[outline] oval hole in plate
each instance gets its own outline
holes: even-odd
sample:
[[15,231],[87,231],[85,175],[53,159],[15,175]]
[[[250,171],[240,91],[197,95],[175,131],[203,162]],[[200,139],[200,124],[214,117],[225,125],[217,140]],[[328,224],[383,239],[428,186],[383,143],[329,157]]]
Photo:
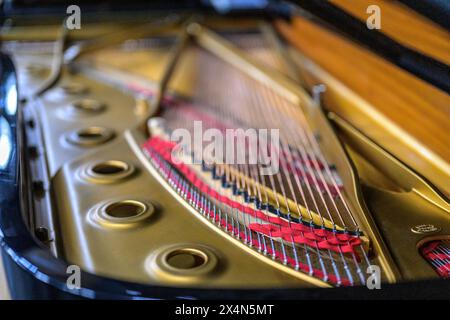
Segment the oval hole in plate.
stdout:
[[166,263],[170,266],[177,269],[190,269],[202,266],[206,263],[208,259],[206,255],[200,251],[186,248],[188,249],[179,249],[175,250],[167,255],[166,259]]
[[109,204],[105,209],[105,213],[109,216],[113,218],[125,219],[137,217],[145,212],[147,208],[145,204],[141,202],[133,200],[125,200]]
[[97,164],[92,167],[92,172],[99,175],[115,175],[126,172],[130,169],[130,167],[127,163],[122,161],[111,160],[109,161],[102,162]]
[[112,139],[114,135],[113,131],[109,129],[101,127],[89,127],[87,128],[80,129],[70,133],[67,137],[67,140],[71,143],[75,145],[82,146],[90,146],[102,144]]

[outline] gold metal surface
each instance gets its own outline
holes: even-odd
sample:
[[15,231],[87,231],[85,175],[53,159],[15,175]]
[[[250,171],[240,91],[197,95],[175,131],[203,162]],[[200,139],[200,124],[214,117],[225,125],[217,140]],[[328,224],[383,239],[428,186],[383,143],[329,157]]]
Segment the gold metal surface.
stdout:
[[[423,231],[427,225],[428,230],[433,230],[433,235],[439,235],[445,237],[450,234],[450,223],[449,202],[421,177],[370,140],[337,115],[330,113],[329,117],[336,124],[350,154],[356,165],[357,171],[362,181],[365,198],[370,211],[381,231],[402,275],[402,279],[408,280],[417,279],[426,279],[438,277],[431,268],[427,268],[427,263],[420,255],[417,249],[420,242],[430,236],[425,232],[418,232],[413,230],[420,230],[418,226],[422,226]],[[378,171],[382,181],[373,178],[373,170]],[[384,178],[396,184],[397,188],[393,189],[390,184],[386,185]]]
[[[215,252],[215,250],[207,246],[187,243],[189,244],[180,244],[163,247],[150,255],[146,262],[146,269],[149,274],[153,274],[157,277],[167,282],[176,284],[180,283],[187,283],[194,284],[202,281],[206,278],[215,276],[221,272],[218,257],[220,254]],[[177,256],[183,256],[184,261],[178,261],[177,264],[171,261]],[[197,263],[194,259],[201,260]]]

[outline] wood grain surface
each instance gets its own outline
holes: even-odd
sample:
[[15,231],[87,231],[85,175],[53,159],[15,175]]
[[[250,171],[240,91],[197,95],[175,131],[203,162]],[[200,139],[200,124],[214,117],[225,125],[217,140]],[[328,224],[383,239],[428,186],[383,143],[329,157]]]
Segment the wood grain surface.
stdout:
[[330,0],[330,2],[344,10],[348,13],[365,22],[369,16],[366,9],[371,5],[376,5],[380,7],[381,15],[381,31],[394,40],[412,49],[445,63],[450,66],[450,33],[446,30],[425,17],[396,1],[388,0]]
[[[446,194],[450,194],[450,96],[381,58],[330,30],[325,29],[302,17],[298,17],[290,24],[280,21],[276,25],[281,34],[303,54],[333,77],[353,94],[362,99],[364,103],[353,109],[347,106],[353,104],[352,97],[348,97],[343,90],[331,92],[336,99],[328,102],[327,107],[344,117],[378,143],[440,187]],[[380,119],[385,119],[385,127]]]

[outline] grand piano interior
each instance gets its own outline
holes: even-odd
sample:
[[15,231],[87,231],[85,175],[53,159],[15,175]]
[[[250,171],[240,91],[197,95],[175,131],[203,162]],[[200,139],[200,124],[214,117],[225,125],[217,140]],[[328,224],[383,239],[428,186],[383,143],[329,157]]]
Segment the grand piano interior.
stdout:
[[78,298],[134,299],[139,298],[254,299],[448,297],[450,269],[450,71],[449,2],[436,0],[226,1],[79,1],[75,4],[58,1],[9,1],[2,1],[0,85],[0,242],[10,296],[17,299]]

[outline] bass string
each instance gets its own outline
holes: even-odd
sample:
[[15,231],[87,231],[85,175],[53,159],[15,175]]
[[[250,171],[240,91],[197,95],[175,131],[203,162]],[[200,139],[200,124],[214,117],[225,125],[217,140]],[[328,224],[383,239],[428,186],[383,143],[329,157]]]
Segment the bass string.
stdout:
[[[248,171],[246,165],[238,165],[232,164],[233,168],[238,171],[241,178],[233,176],[232,180],[237,180],[239,188],[245,187],[246,184],[242,174],[245,169],[247,171],[243,173],[248,176]],[[218,99],[221,103],[218,109],[220,118],[224,117],[229,119],[234,118],[229,107],[223,99]],[[225,72],[225,74],[221,73],[222,77],[222,82],[230,84],[234,83],[232,78],[229,78],[229,73]],[[275,255],[275,245],[273,240],[270,236],[270,239],[269,239],[273,254]],[[213,98],[217,99],[226,91],[218,91]],[[262,238],[265,249],[267,247],[265,243],[266,239],[263,234]],[[254,192],[252,193],[250,188],[247,183],[247,190],[251,196]],[[232,100],[237,104],[241,101],[237,99]],[[228,90],[225,95],[231,97],[229,90]],[[265,199],[268,203],[268,196],[265,192]],[[210,87],[211,81],[205,81]],[[248,233],[252,234],[252,230],[248,229]],[[210,94],[211,91],[206,90],[207,94]],[[257,194],[261,195],[261,190],[259,190]],[[213,63],[211,63],[215,66],[219,66],[217,64]],[[239,197],[241,202],[243,201],[242,197]],[[262,202],[262,197],[258,199]],[[208,76],[204,78],[208,80]],[[225,88],[230,89],[226,85]],[[243,107],[239,109],[244,110]],[[256,203],[255,208],[256,210]],[[207,60],[210,61],[210,59]],[[219,72],[219,70],[216,71]],[[227,166],[224,167],[227,168]],[[268,212],[265,213],[268,214]]]
[[[239,96],[247,99],[242,99],[236,98],[235,100],[245,101],[245,108],[241,108],[242,112],[246,112],[245,118],[255,118],[260,127],[265,128],[269,128],[274,127],[264,119],[264,121],[261,120],[259,115],[265,114],[257,111],[259,110],[254,110],[254,100],[249,98],[249,91],[251,95],[251,90],[245,90],[245,85],[239,81],[240,77],[236,77],[234,74],[233,78],[236,85],[236,92],[239,92]],[[267,187],[266,181],[266,176],[259,176],[259,168],[253,168],[252,173],[253,173],[252,178],[264,187]],[[311,260],[309,256],[309,251],[308,247],[304,244],[305,254],[307,259],[307,263],[310,267],[311,271]],[[267,178],[269,179],[270,187],[275,193],[275,183],[272,176]],[[295,261],[298,261],[297,249],[294,243],[292,242],[293,253]],[[281,192],[286,204],[287,202],[286,191],[282,188]],[[323,274],[327,275],[327,271],[323,270]],[[277,201],[277,207],[279,210],[280,206]],[[279,173],[276,177],[279,178]],[[285,207],[289,208],[287,205],[287,203]],[[290,223],[289,214],[288,216],[289,221]],[[299,208],[297,212],[300,212]],[[283,186],[282,184],[279,185]]]
[[[342,194],[337,184],[335,176],[331,172],[328,163],[323,155],[311,128],[304,114],[300,111],[300,107],[296,108],[271,90],[267,86],[263,86],[265,90],[263,91],[273,99],[277,99],[278,104],[283,106],[283,112],[291,119],[299,119],[303,126],[295,126],[299,130],[294,130],[293,134],[299,133],[300,139],[295,139],[301,141],[306,151],[313,150],[308,153],[316,170],[311,170],[313,174],[317,174],[325,189],[329,199],[330,199],[335,211],[337,213],[342,224],[346,227],[341,211],[336,203],[333,195],[330,191],[328,184],[319,165],[318,166],[317,157],[324,165],[325,173],[331,181],[336,193],[343,204],[347,214],[350,218],[354,226],[359,230],[359,227],[350,210],[346,200]],[[365,283],[365,279],[364,274],[361,269],[359,263],[354,254],[352,254],[353,260],[359,276],[362,283]],[[361,245],[361,250],[367,264],[370,265],[368,257],[363,247]],[[328,212],[329,212],[328,206],[323,197],[320,197]],[[317,188],[316,179],[314,179],[316,188]],[[347,270],[346,264],[344,264],[345,269]],[[310,147],[307,148],[308,142]],[[277,59],[272,55],[273,59]]]
[[[248,93],[249,91],[251,96],[248,103],[249,107],[248,109],[251,109],[257,106],[259,112],[255,112],[264,116],[264,124],[266,124],[266,126],[269,126],[267,119],[264,115],[265,115],[265,111],[260,109],[259,107],[259,103],[255,100],[255,96],[256,96],[255,90],[250,89],[249,88]],[[325,278],[329,277],[328,276],[328,272],[325,265],[326,265],[322,259],[322,257],[317,246],[316,245],[315,251],[316,249],[317,256],[319,260],[319,264],[321,268]],[[309,249],[308,251],[306,244],[305,246],[305,254],[307,261],[309,265],[311,264],[311,260],[309,256]],[[301,212],[296,197],[294,197],[294,200],[296,204],[299,216],[301,216]],[[286,195],[283,191],[283,195],[284,199],[286,199]],[[339,277],[337,278],[340,279],[340,278],[339,274],[335,274]],[[244,84],[239,87],[244,88]],[[276,174],[279,178],[280,173]],[[283,168],[286,164],[282,164]],[[290,176],[290,175],[288,175],[289,179],[290,182]],[[295,248],[295,244],[293,244],[294,249]],[[306,201],[305,203],[307,205],[308,205]],[[292,182],[289,184],[292,185]],[[312,221],[312,217],[311,215],[311,219]],[[310,213],[309,209],[308,212]]]
[[[310,147],[304,139],[299,138],[298,130],[299,131],[303,130],[303,128],[297,128],[297,130],[293,130],[291,125],[285,126],[290,129],[289,135],[294,138],[296,150],[300,150],[300,155],[306,164],[308,172],[310,172],[313,178],[313,185],[308,188],[310,190],[314,189],[318,191],[310,194],[314,201],[316,210],[319,211],[320,209],[317,203],[321,203],[327,215],[334,224],[333,216],[323,193],[319,191],[320,189],[318,181],[321,181],[323,185],[327,188],[327,184],[322,174],[322,171],[316,160],[317,155],[312,153]],[[350,281],[353,282],[353,278],[351,274],[345,258],[341,250],[339,250],[339,258]],[[272,102],[275,98],[271,91],[264,90],[264,92]],[[345,223],[338,211],[337,207],[335,207],[337,212],[338,212],[341,224],[346,228]],[[272,113],[271,118],[275,117],[274,113],[274,109],[269,107],[267,111]],[[326,189],[328,193],[328,197],[332,199],[332,196],[328,189]],[[313,166],[306,160],[311,158]],[[327,162],[323,161],[325,167],[328,166]],[[281,101],[275,101],[272,103],[277,103],[281,104]],[[308,185],[311,183],[307,180],[304,181]],[[360,265],[356,264],[357,271]],[[303,144],[297,144],[299,140]],[[316,174],[318,175],[319,180],[317,179]],[[296,173],[294,170],[294,176]],[[334,264],[333,267],[337,267]]]
[[[207,104],[213,106],[216,112],[219,111],[219,112],[225,109],[223,106],[217,103],[211,103],[209,99],[204,100],[205,93],[210,95],[212,94],[217,96],[216,87],[211,87],[210,82],[203,82],[202,72],[200,70],[199,75],[199,84],[194,91],[195,93],[203,92],[203,97],[196,96],[196,98],[206,105]],[[227,166],[218,166],[219,170],[220,170],[219,174],[225,173],[228,181],[237,185],[238,188],[243,188],[245,181],[240,180],[239,177],[232,173]],[[244,214],[235,208],[233,210],[235,214],[231,215],[233,230],[236,230],[236,234],[237,236],[241,229],[241,225],[238,218],[236,220],[233,218],[240,216],[242,221],[247,220]],[[244,223],[242,227],[246,236],[245,237],[246,241],[252,242],[252,232],[248,227],[248,223]],[[204,59],[201,59],[202,61],[201,65],[206,67],[210,72],[215,73],[215,66],[208,63],[208,61]],[[241,197],[238,197],[232,194],[233,201],[237,202],[241,200]],[[219,117],[222,119],[226,116],[222,112]],[[218,127],[213,124],[211,127]],[[237,227],[233,228],[236,222]],[[215,119],[220,118],[216,117]]]
[[[231,108],[221,107],[220,110],[228,110]],[[272,188],[274,188],[274,184],[272,179],[271,184],[272,182]],[[206,92],[212,92],[212,90],[210,91],[211,90],[206,90]],[[284,197],[286,198],[285,192],[283,190]],[[247,110],[251,110],[252,109],[248,108],[245,110],[249,109]],[[213,97],[216,98],[217,98],[217,96]],[[208,82],[206,83],[210,83],[212,82]],[[236,100],[237,99],[233,100],[236,101]],[[264,113],[265,112],[261,113],[264,114]],[[204,61],[203,59],[202,61]],[[205,92],[204,90],[203,92]],[[238,98],[237,100],[239,100]],[[333,260],[334,262],[334,259]]]
[[[251,123],[250,119],[254,118],[257,119],[255,113],[250,111],[251,110],[245,102],[246,100],[241,98],[246,96],[242,92],[242,85],[236,81],[236,76],[230,72],[226,73],[231,75],[232,82],[230,81],[225,83],[230,83],[236,85],[231,91],[229,85],[225,86],[229,90],[225,90],[229,92],[222,91],[221,93],[228,97],[233,96],[233,104],[241,102],[242,106],[239,109],[244,116],[243,118],[245,123]],[[260,183],[265,187],[267,187],[265,178],[261,176],[261,181],[258,173],[260,168],[258,167],[251,170],[253,180],[258,182],[258,188]],[[248,170],[249,165],[247,164],[241,165],[241,172],[248,176],[249,168]],[[269,176],[269,182],[271,186],[271,190],[275,192],[275,183],[272,177]],[[284,257],[286,257],[286,251],[283,238],[281,241]],[[294,254],[295,260],[298,261],[298,256],[295,245],[293,243]],[[229,114],[232,109],[228,106],[224,106],[222,110],[227,110]],[[276,197],[276,205],[279,210],[280,205]],[[261,123],[261,120],[256,120],[256,123]],[[282,191],[283,195],[285,193],[283,189]],[[235,93],[241,93],[238,95]],[[270,127],[268,126],[263,126],[264,127]],[[286,197],[284,196],[286,202]],[[286,205],[287,209],[289,207]]]
[[[315,172],[319,172],[321,178],[324,185],[327,186],[327,185],[324,180],[325,180],[320,170],[314,170]],[[360,275],[361,280],[363,280],[363,276],[361,277],[362,272],[361,271],[359,267],[359,263],[355,266],[357,267],[357,271]],[[344,264],[344,268],[347,270],[348,268],[344,259],[343,258],[342,252],[340,253]],[[267,110],[274,110],[274,108],[269,106]],[[277,119],[273,114],[272,115],[271,119]],[[262,114],[265,114],[265,110],[262,110]],[[316,169],[320,169],[318,168],[317,167],[317,162],[314,164],[316,165]],[[329,190],[327,189],[328,194],[331,196]],[[251,90],[250,91],[254,92],[257,90]],[[354,259],[355,261],[355,263],[357,263],[356,259]],[[258,51],[259,54],[262,51]],[[315,159],[315,157],[312,157],[312,159]],[[322,198],[322,201],[326,204]],[[338,210],[336,206],[335,205],[336,210]],[[341,221],[343,222],[343,220],[341,217]],[[270,52],[269,55],[267,56],[270,56]]]
[[[233,166],[240,174],[238,175],[242,177],[242,173],[249,177],[249,172],[251,172],[253,178],[258,182],[257,186],[259,190],[252,192],[249,185],[247,183],[247,190],[250,195],[258,193],[259,199],[263,204],[262,194],[261,189],[260,191],[258,178],[255,174],[255,168],[250,169],[247,163],[243,165]],[[224,117],[232,117],[230,112],[231,109],[227,106],[222,104],[218,107],[220,118]],[[237,181],[239,188],[245,187],[246,184],[243,178],[240,182],[239,177],[234,177],[233,174],[231,178],[233,181]],[[209,74],[215,74],[214,68],[210,66],[205,62],[210,60],[208,59],[202,59],[202,65],[208,65]],[[203,93],[210,94],[213,92],[216,93],[214,96],[213,99],[217,100],[221,95],[215,92],[215,90],[202,90]],[[207,84],[208,88],[211,81],[207,81],[203,84],[199,85],[201,89],[205,89],[204,84]],[[229,73],[221,73],[221,77],[222,81]],[[274,247],[273,240],[270,236],[271,246]],[[265,193],[265,202],[268,202],[268,197]],[[233,99],[234,102],[242,101],[239,99]],[[282,251],[285,252],[284,245],[282,243]],[[226,96],[230,97],[229,93],[226,91]],[[239,110],[246,110],[248,109],[242,108]],[[224,90],[219,93],[223,94]],[[247,230],[251,234],[251,230]],[[260,236],[265,237],[264,234]],[[234,80],[234,76],[233,78],[230,80]],[[210,98],[205,100],[211,100]],[[231,83],[236,83],[232,81]],[[242,198],[239,199],[242,201]],[[265,213],[269,214],[268,212]],[[271,251],[274,252],[274,250]]]
[[[277,128],[282,128],[285,123],[279,114],[276,113],[273,106],[271,105],[271,101],[267,100],[262,95],[258,95],[257,92],[260,94],[261,90],[256,88],[256,84],[252,80],[248,80],[252,86],[249,91],[253,93],[252,97],[256,100],[254,104],[259,107],[259,112],[263,115],[265,119],[265,123],[271,122],[272,123],[276,123]],[[341,278],[340,274],[338,270],[337,264],[330,250],[328,249],[328,254],[335,274],[339,279]],[[285,166],[282,163],[283,170],[282,170],[287,180],[289,185],[292,185],[291,179],[291,175]],[[291,157],[291,153],[289,149],[281,141],[281,148],[286,151],[287,155]],[[340,258],[343,265],[346,266],[346,262],[341,251],[340,253]],[[292,196],[298,207],[298,204],[294,192],[291,192]],[[316,211],[320,214],[322,213],[316,205]],[[347,275],[351,282],[352,278],[350,274]],[[293,137],[292,132],[285,133]],[[301,148],[303,150],[302,146],[296,146],[297,149]],[[329,215],[331,221],[333,221],[333,217]],[[293,162],[288,161],[289,165]],[[304,202],[307,204],[307,201]],[[295,176],[295,170],[294,173]]]
[[[254,118],[257,119],[255,112],[249,105],[245,99],[246,95],[243,91],[243,86],[239,83],[233,74],[233,83],[236,87],[234,92],[235,100],[242,101],[243,106],[240,110],[244,116],[244,120],[250,119]],[[280,239],[281,246],[284,259],[282,260],[285,264],[287,260],[287,250],[285,246],[285,239]],[[257,174],[252,176],[253,179],[258,182],[260,181],[260,177],[258,173],[261,169],[258,164],[253,172]],[[268,175],[271,189],[275,193],[275,182],[272,176]],[[296,247],[294,243],[292,237],[292,246],[296,263],[298,266],[298,255],[296,251]],[[290,209],[289,208],[283,187],[283,185],[280,185],[282,189],[281,192],[284,198],[286,208]],[[276,202],[277,210],[280,211],[280,204],[277,197]],[[248,170],[245,169],[250,165],[246,164],[244,166],[244,174],[248,174]],[[265,188],[266,186],[265,178],[262,183]],[[261,122],[259,119],[255,121],[260,124]],[[269,126],[262,124],[262,127],[269,127]],[[253,143],[259,144],[257,140]],[[288,211],[288,217],[289,215],[289,209]],[[281,232],[281,225],[280,230]]]
[[[273,178],[269,177],[269,180],[271,180],[272,188],[272,190],[276,188],[274,188],[274,183]],[[285,200],[287,202],[286,198],[286,194],[284,190],[282,188],[282,192]],[[235,76],[233,77],[234,81],[233,83],[236,83],[236,79],[238,79],[240,78]],[[233,101],[237,101],[242,100],[235,97],[234,97]],[[228,110],[231,108],[224,107],[226,108],[221,108],[221,110]],[[265,119],[266,127],[269,127],[267,120],[268,119]],[[242,109],[244,110],[249,110],[251,109],[247,106],[247,108]],[[242,88],[245,86],[240,85],[238,87]],[[333,257],[331,255],[331,260],[334,261]],[[265,114],[265,112],[264,111],[259,114]],[[253,90],[249,90],[247,91],[253,92]],[[207,90],[206,90],[206,92],[212,92]],[[280,177],[279,173],[278,175],[278,179]],[[290,180],[290,175],[287,175],[289,178]],[[231,96],[227,94],[228,98],[229,97]],[[282,186],[283,186],[283,184],[279,184]],[[326,271],[323,273],[326,274]],[[212,82],[208,82],[206,83],[210,83]],[[204,59],[201,60],[204,61]],[[253,113],[252,116],[254,116]],[[258,114],[260,113],[255,113]]]

